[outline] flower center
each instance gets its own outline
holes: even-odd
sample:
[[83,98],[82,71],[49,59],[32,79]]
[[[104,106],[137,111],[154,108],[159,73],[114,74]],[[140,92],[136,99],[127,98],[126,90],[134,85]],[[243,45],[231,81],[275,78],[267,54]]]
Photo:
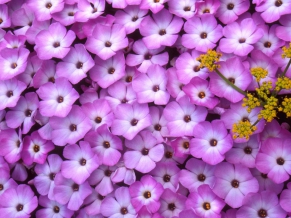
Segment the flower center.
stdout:
[[205,210],[210,210],[211,208],[211,207],[210,203],[206,202],[203,204],[204,211]]
[[31,78],[33,78],[35,74],[35,72],[32,72],[31,74]]
[[172,211],[174,211],[176,207],[174,203],[170,203],[169,205],[168,203],[168,209]]
[[248,146],[244,148],[244,152],[247,154],[251,154],[252,152],[252,148]]
[[28,109],[25,111],[25,116],[28,117],[30,117],[32,113],[32,111]]
[[0,19],[0,24],[4,23],[3,22],[3,19],[1,17]]
[[19,149],[20,146],[20,142],[21,141],[17,140],[16,145]]
[[275,2],[275,6],[278,7],[279,7],[284,3],[280,0],[276,0]]
[[199,92],[198,96],[201,100],[202,99],[205,97],[205,93],[203,92]]
[[95,118],[95,122],[97,123],[101,123],[102,122],[102,118],[98,116],[98,117]]
[[270,44],[272,43],[268,41],[264,43],[264,47],[269,48],[270,48],[272,44]]
[[141,155],[145,155],[143,156],[148,155],[149,151],[149,149],[144,148],[141,153],[143,154]]
[[115,70],[113,67],[112,67],[108,69],[108,73],[110,74],[114,74]]
[[103,143],[103,147],[107,149],[108,148],[110,147],[110,143],[108,141],[104,141]]
[[74,192],[79,191],[79,185],[75,183],[72,185],[72,188]]
[[49,9],[53,6],[52,5],[51,3],[47,3],[45,7],[48,9]]
[[132,82],[132,76],[127,76],[125,81],[128,82],[126,83]]
[[209,9],[205,9],[204,8],[203,13],[210,13],[210,10]]
[[127,98],[126,100],[125,98],[121,100],[121,103],[127,103]]
[[138,20],[138,16],[134,15],[136,16],[132,17],[132,21],[134,22]]
[[70,12],[69,11],[68,16],[74,16],[74,12]]
[[207,38],[207,33],[204,32],[200,34],[200,38],[203,39]]
[[15,69],[17,67],[17,63],[12,63],[11,66],[12,69]]
[[173,157],[173,153],[169,151],[168,151],[165,153],[165,157],[168,159]]
[[164,29],[163,29],[159,31],[159,35],[161,35],[161,36],[166,34],[166,30]]
[[159,91],[159,86],[157,85],[155,85],[152,90],[155,92]]
[[98,193],[98,198],[100,201],[104,199],[105,197],[99,194]]
[[23,205],[22,204],[18,204],[16,208],[17,211],[22,211],[23,209]]
[[85,166],[86,164],[86,159],[82,158],[79,162],[81,166]]
[[40,146],[36,144],[35,144],[33,148],[34,152],[36,153],[40,151]]
[[191,117],[189,115],[185,115],[184,117],[184,121],[187,123],[191,121]]
[[136,119],[132,119],[131,124],[132,126],[136,126],[138,122],[138,120]]
[[190,11],[191,9],[191,7],[187,6],[185,8],[184,6],[184,11]]
[[70,131],[74,132],[75,131],[77,130],[77,126],[75,124],[71,124],[70,127]]
[[285,162],[285,160],[281,157],[276,160],[276,161],[278,165],[283,165]]
[[55,213],[59,213],[60,209],[58,206],[55,206],[53,210]]
[[127,208],[124,207],[120,209],[120,213],[124,215],[128,213],[128,212]]
[[64,100],[62,96],[59,96],[57,100],[58,103],[62,103]]
[[154,3],[159,3],[161,1],[159,0],[154,0]]
[[195,72],[199,72],[200,70],[200,68],[197,64],[195,67],[194,65],[193,71]]
[[56,48],[60,46],[60,43],[59,42],[55,42],[53,45],[54,48]]
[[54,173],[50,173],[49,176],[50,180],[53,181],[55,177],[56,174]]
[[245,42],[247,40],[245,38],[241,38],[240,40],[239,38],[239,43],[241,44]]
[[163,181],[165,182],[169,182],[171,178],[171,176],[167,174],[165,176],[164,174]]
[[266,217],[267,217],[267,211],[263,209],[260,209],[258,212],[258,216],[263,218]]
[[187,141],[185,142],[183,142],[183,148],[188,149],[189,147],[189,142]]
[[231,78],[227,79],[232,83],[234,84],[235,83],[235,79],[233,78]]
[[110,170],[106,170],[105,172],[105,176],[110,177],[112,173],[112,171]]
[[150,60],[152,57],[152,55],[148,53],[144,55],[144,59],[146,60]]
[[7,91],[6,96],[9,98],[13,96],[13,91],[9,90],[11,91]]
[[212,147],[216,146],[218,142],[217,141],[216,139],[212,139],[211,141],[210,139],[210,144]]
[[160,124],[156,124],[154,127],[154,128],[156,131],[160,131],[161,129],[161,125]]
[[105,47],[111,47],[112,43],[108,41],[105,42]]
[[261,173],[261,177],[265,179],[269,178],[268,177],[267,174],[265,174]]
[[79,61],[76,65],[77,70],[78,69],[81,69],[83,67],[83,63]]
[[54,83],[55,82],[55,78],[53,77],[51,77],[47,80],[50,82]]
[[251,121],[247,118],[249,117],[243,117],[242,120],[244,122]]
[[182,92],[184,85],[182,83],[179,87]]
[[234,181],[233,179],[231,183],[232,187],[237,188],[239,187],[239,180],[238,182],[235,178]]
[[145,192],[144,192],[143,196],[147,199],[151,197],[151,192],[147,191]]
[[227,6],[228,11],[229,10],[233,10],[234,6],[234,4],[233,3],[229,3]]
[[203,182],[204,182],[206,178],[204,174],[200,174],[197,176],[198,180],[198,181]]
[[4,188],[2,184],[0,184],[0,190],[1,192]]

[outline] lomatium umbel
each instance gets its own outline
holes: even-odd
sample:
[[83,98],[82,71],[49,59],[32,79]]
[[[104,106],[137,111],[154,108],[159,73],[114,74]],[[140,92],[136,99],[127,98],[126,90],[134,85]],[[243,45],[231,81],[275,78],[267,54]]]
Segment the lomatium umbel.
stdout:
[[242,107],[247,107],[248,114],[255,108],[261,108],[257,121],[255,123],[251,124],[249,120],[242,120],[237,123],[234,123],[232,130],[234,139],[239,138],[245,138],[247,141],[252,134],[253,134],[256,129],[256,124],[262,119],[268,122],[270,122],[277,117],[278,112],[282,112],[286,114],[287,117],[291,117],[291,98],[286,96],[282,99],[279,99],[278,96],[282,90],[291,90],[291,79],[285,76],[287,71],[291,64],[291,42],[288,47],[283,46],[282,51],[282,58],[288,58],[290,59],[284,70],[282,74],[278,76],[276,83],[274,84],[270,81],[260,81],[266,78],[268,74],[268,70],[261,67],[250,68],[250,73],[254,76],[256,81],[258,84],[258,88],[251,92],[246,92],[236,86],[234,82],[224,76],[219,70],[219,60],[222,55],[214,50],[208,50],[206,54],[200,55],[197,59],[200,63],[200,68],[207,68],[211,72],[215,72],[230,86],[238,92],[244,95]]

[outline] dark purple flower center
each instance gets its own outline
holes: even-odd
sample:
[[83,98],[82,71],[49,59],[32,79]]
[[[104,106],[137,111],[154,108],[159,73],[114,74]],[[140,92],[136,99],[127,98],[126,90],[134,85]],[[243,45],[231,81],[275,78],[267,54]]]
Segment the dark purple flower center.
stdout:
[[99,194],[98,193],[98,198],[100,201],[104,199],[106,197],[104,196],[103,196]]
[[251,154],[252,152],[252,148],[248,146],[244,148],[244,152],[247,154]]
[[40,146],[36,144],[35,144],[33,148],[34,152],[36,153],[40,151]]
[[82,158],[79,162],[81,166],[85,166],[86,164],[86,159]]
[[185,115],[184,117],[184,121],[187,123],[191,121],[191,119],[190,115]]
[[263,218],[266,217],[268,216],[266,215],[268,215],[266,210],[262,209],[261,208],[258,212],[258,216]]
[[0,190],[1,192],[4,188],[2,184],[0,184]]
[[132,82],[132,76],[127,76],[125,80],[127,83]]
[[267,174],[265,174],[261,173],[261,177],[265,179],[269,178],[268,177]]
[[208,33],[204,32],[200,34],[200,38],[203,39],[207,38],[207,34]]
[[59,213],[60,212],[60,208],[57,206],[56,205],[53,209],[53,210],[55,213]]
[[170,203],[169,205],[168,203],[168,209],[172,211],[174,211],[176,207],[174,203]]
[[233,78],[228,78],[229,81],[234,84],[235,83],[235,79]]
[[108,69],[108,73],[110,74],[114,74],[115,70],[113,67],[112,67]]
[[204,211],[205,210],[210,210],[211,208],[211,207],[210,203],[206,202],[203,204]]
[[54,83],[55,82],[55,78],[53,77],[51,77],[47,80],[50,82]]
[[148,53],[144,55],[144,59],[146,60],[150,60],[152,57],[152,55]]
[[204,182],[206,178],[204,174],[199,174],[197,177],[198,181],[203,182]]
[[216,139],[211,139],[210,141],[210,145],[213,147],[217,145],[217,143],[218,143]]
[[138,16],[136,14],[133,18],[132,16],[132,21],[134,22],[138,20]]
[[15,62],[11,64],[11,68],[14,69],[17,67],[17,62],[16,64]]
[[206,9],[203,10],[203,13],[210,13],[210,10],[206,8]]
[[132,119],[131,121],[131,125],[134,126],[136,126],[138,122],[138,120],[136,119]]
[[60,46],[60,42],[55,42],[53,45],[54,48],[56,48]]
[[202,99],[206,96],[204,92],[199,92],[198,96],[201,100]]
[[78,69],[81,69],[83,67],[83,63],[79,61],[76,65],[77,70]]
[[195,72],[199,72],[200,70],[200,68],[197,64],[195,67],[194,65],[193,71]]
[[154,128],[156,131],[160,131],[162,127],[161,126],[160,124],[156,124],[154,127]]
[[245,42],[247,40],[245,38],[241,38],[240,40],[239,38],[239,43],[241,44]]
[[74,132],[75,131],[77,130],[77,126],[75,124],[71,124],[70,127],[70,131]]
[[53,181],[55,177],[56,174],[54,173],[50,173],[49,176],[50,180]]
[[173,153],[169,151],[168,150],[165,154],[165,156],[168,160],[169,159],[173,157]]
[[108,141],[104,141],[103,143],[103,147],[107,149],[108,148],[110,148],[110,143]]
[[121,103],[127,103],[127,99],[125,98],[121,100]]
[[191,7],[190,6],[186,6],[185,8],[184,6],[184,11],[190,11],[191,9]]
[[285,161],[281,156],[279,159],[278,157],[276,161],[278,165],[282,165],[286,162]]
[[120,209],[120,213],[124,215],[128,213],[128,212],[127,208],[124,207]]
[[112,173],[112,171],[108,169],[105,171],[105,176],[110,177]]
[[17,140],[16,145],[19,149],[20,146],[20,142],[21,141]]
[[7,91],[6,96],[9,98],[13,96],[13,91],[9,90],[11,91]]
[[229,10],[233,10],[234,6],[234,4],[233,3],[229,3],[227,6],[228,11]]
[[69,11],[68,16],[74,16],[74,12],[70,12]]
[[52,7],[52,3],[48,3],[44,6],[48,9],[50,9]]
[[102,122],[102,118],[98,116],[98,117],[95,118],[95,122],[99,124],[100,123]]
[[244,122],[251,121],[247,118],[249,117],[243,117],[242,120]]
[[235,179],[234,180],[233,179],[231,183],[232,187],[237,188],[239,187],[239,181]]
[[18,211],[22,211],[23,209],[23,205],[22,204],[18,204],[16,207],[17,212]]
[[31,74],[31,78],[33,78],[35,74],[35,72],[32,72]]
[[166,30],[164,29],[163,29],[159,31],[159,35],[161,35],[161,36],[166,34]]
[[25,112],[25,116],[28,117],[30,117],[32,113],[33,112],[29,109],[28,108]]
[[188,149],[190,144],[188,143],[190,142],[186,141],[184,142],[183,143],[183,148]]
[[182,90],[184,86],[182,83],[179,87],[181,91],[182,91]]
[[164,174],[163,181],[165,182],[169,182],[171,180],[171,176],[167,174],[165,176]]
[[159,3],[161,1],[159,0],[154,0],[154,3]]
[[152,90],[155,92],[159,91],[159,87],[160,86],[156,85],[154,86],[153,86]]
[[264,47],[269,48],[270,48],[272,44],[270,44],[272,43],[268,41],[264,43]]
[[0,19],[0,24],[4,23],[3,22],[3,19],[1,17]]
[[278,7],[279,7],[284,3],[280,0],[276,0],[275,2],[275,6]]
[[79,191],[79,185],[75,183],[72,185],[72,189],[74,192]]
[[148,155],[149,151],[149,149],[144,148],[141,153],[143,154],[141,155],[145,155],[143,156]]
[[111,47],[112,43],[108,41],[105,42],[105,47]]
[[59,96],[57,100],[58,103],[62,103],[64,100],[65,99],[61,96]]
[[151,192],[147,191],[145,192],[144,192],[143,196],[147,199],[151,197]]

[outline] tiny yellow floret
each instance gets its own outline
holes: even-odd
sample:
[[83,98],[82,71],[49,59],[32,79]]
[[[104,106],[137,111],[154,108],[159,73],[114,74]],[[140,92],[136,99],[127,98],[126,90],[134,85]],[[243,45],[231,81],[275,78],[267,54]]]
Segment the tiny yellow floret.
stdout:
[[250,113],[252,109],[253,109],[260,106],[261,105],[259,99],[254,96],[253,94],[249,93],[247,94],[247,98],[245,98],[244,97],[242,106],[244,107],[248,107],[247,109],[248,113]]
[[291,99],[286,97],[285,97],[282,103],[282,107],[280,108],[281,110],[279,111],[283,111],[285,113],[287,117],[291,117]]
[[291,79],[287,77],[283,76],[285,77],[279,77],[276,83],[275,91],[276,89],[276,91],[280,91],[282,89],[291,89]]
[[282,58],[291,58],[291,42],[289,45],[289,47],[288,49],[285,45],[282,49],[283,51],[282,55]]
[[256,68],[251,68],[251,74],[255,77],[257,82],[260,82],[261,79],[266,78],[267,74],[268,76],[268,71],[260,67],[254,67]]
[[243,121],[241,120],[237,123],[233,124],[233,130],[232,128],[233,133],[233,137],[234,139],[239,138],[246,138],[248,140],[249,138],[257,128],[250,123],[250,121]]
[[219,65],[215,63],[218,62],[222,54],[217,52],[213,50],[208,50],[206,54],[203,54],[196,58],[200,63],[200,68],[204,68],[205,67],[209,69],[209,71],[213,71],[217,68],[219,68]]

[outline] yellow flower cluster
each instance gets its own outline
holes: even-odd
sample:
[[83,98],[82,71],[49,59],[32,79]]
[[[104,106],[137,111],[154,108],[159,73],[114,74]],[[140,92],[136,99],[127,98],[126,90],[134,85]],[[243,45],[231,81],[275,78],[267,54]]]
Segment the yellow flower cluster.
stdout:
[[206,54],[203,54],[196,58],[200,63],[200,68],[204,68],[205,67],[209,69],[209,71],[213,71],[220,66],[214,63],[217,62],[218,62],[222,54],[217,52],[213,50],[208,50]]
[[282,55],[282,58],[291,58],[291,42],[289,45],[289,47],[288,49],[285,45],[282,49],[283,51]]
[[256,88],[256,91],[258,95],[261,99],[267,100],[268,98],[269,93],[270,95],[270,91],[272,88],[272,82],[270,81],[266,82],[263,82],[261,86],[258,88]]
[[282,103],[282,107],[279,108],[279,111],[283,111],[286,115],[287,117],[291,117],[291,99],[286,97],[285,97]]
[[276,89],[276,91],[280,91],[282,89],[291,89],[291,79],[287,77],[283,76],[285,77],[279,77],[276,83],[275,91]]
[[239,137],[240,138],[246,138],[248,140],[249,138],[253,133],[256,129],[256,126],[252,126],[249,120],[245,121],[240,120],[239,123],[237,123],[233,124],[233,128],[232,130],[234,134],[233,133],[233,138],[235,139]]
[[268,71],[260,67],[255,67],[257,68],[251,68],[251,74],[255,77],[257,82],[261,82],[259,81],[264,78],[268,75]]
[[276,116],[277,112],[276,109],[278,105],[278,99],[276,97],[272,96],[268,98],[265,105],[264,104],[264,109],[261,110],[259,115],[258,116],[259,120],[260,119],[264,118],[267,122],[271,122]]
[[248,92],[247,96],[248,97],[243,99],[243,103],[242,106],[245,107],[247,106],[248,107],[247,110],[249,114],[253,108],[258,107],[261,105],[259,99],[254,96],[253,94],[249,93]]

